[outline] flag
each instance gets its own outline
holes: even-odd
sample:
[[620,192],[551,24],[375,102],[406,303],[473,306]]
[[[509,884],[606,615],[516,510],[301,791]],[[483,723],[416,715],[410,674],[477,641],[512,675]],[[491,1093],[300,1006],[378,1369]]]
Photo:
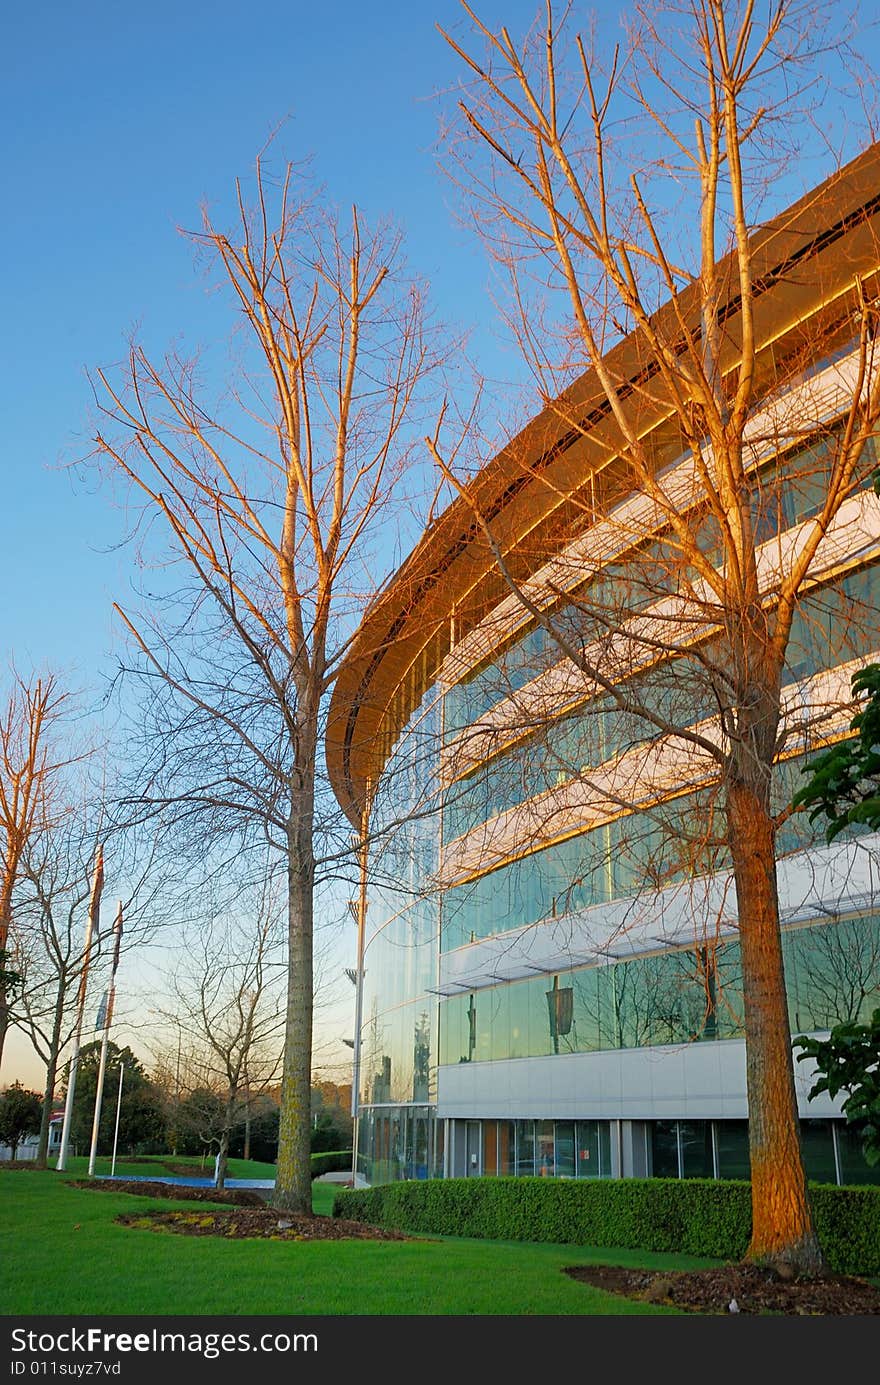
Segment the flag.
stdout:
[[112,962],[112,973],[114,977],[118,967],[123,929],[122,903],[120,900],[114,927],[115,941]]

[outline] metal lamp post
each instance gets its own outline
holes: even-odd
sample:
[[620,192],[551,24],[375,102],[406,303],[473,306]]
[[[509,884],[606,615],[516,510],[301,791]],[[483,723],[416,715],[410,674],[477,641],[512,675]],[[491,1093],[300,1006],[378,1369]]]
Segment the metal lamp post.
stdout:
[[353,1123],[352,1142],[352,1186],[356,1188],[358,1172],[359,1120],[359,1100],[365,940],[367,905],[369,816],[370,812],[370,783],[368,779],[358,842],[360,879],[357,909],[357,960],[355,978],[356,992],[351,1111]]

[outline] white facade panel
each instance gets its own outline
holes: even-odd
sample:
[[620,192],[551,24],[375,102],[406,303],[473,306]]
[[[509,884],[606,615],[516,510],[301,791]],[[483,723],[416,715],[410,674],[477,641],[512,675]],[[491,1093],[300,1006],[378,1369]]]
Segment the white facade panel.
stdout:
[[[732,1040],[633,1050],[621,1050],[442,1066],[438,1074],[438,1118],[527,1119],[745,1119],[747,1114],[744,1042]],[[795,1072],[800,1116],[818,1119],[840,1114],[840,1103],[824,1096],[808,1102],[807,1095],[814,1079],[812,1063],[800,1063]]]

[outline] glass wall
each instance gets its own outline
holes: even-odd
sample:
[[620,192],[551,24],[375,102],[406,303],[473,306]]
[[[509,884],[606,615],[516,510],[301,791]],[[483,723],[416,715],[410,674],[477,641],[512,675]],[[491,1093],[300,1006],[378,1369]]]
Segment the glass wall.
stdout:
[[377,792],[371,829],[376,841],[371,856],[364,964],[359,1104],[362,1112],[359,1135],[359,1162],[370,1181],[385,1181],[386,1177],[424,1177],[436,1167],[435,1135],[429,1104],[435,1101],[438,1040],[436,985],[439,944],[439,913],[436,895],[425,886],[436,869],[439,816],[436,771],[439,701],[436,689],[430,689],[407,723],[386,766]]
[[[557,717],[446,790],[444,806],[444,841],[451,841],[502,811],[570,780],[654,737],[655,729],[639,714],[621,712],[616,701],[610,695],[585,703],[576,713]],[[663,664],[621,685],[622,693],[674,726],[685,727],[712,714],[709,698],[695,681],[693,667],[680,662]]]
[[[749,1180],[748,1121],[679,1121],[652,1121],[650,1137],[653,1177],[714,1177]],[[801,1147],[808,1180],[817,1183],[869,1185],[880,1183],[880,1168],[867,1164],[858,1135],[845,1121],[807,1118],[800,1121]]]
[[750,1179],[750,1162],[748,1132],[748,1122],[744,1120],[716,1122],[716,1147],[718,1176],[722,1178],[737,1179]]
[[[671,948],[653,955],[508,983],[444,999],[440,1007],[440,1061],[443,1065],[591,1051],[634,1048],[742,1037],[742,990],[739,941],[731,939],[711,947]],[[850,1019],[865,1022],[880,1001],[880,915],[870,915],[783,929],[783,950],[792,1034],[807,1033]]]
[[837,1121],[833,1123],[837,1154],[839,1177],[840,1184],[880,1184],[880,1165],[867,1165],[858,1128]]
[[[443,820],[444,841],[448,843],[498,814],[566,782],[658,736],[654,725],[635,713],[622,713],[614,699],[607,695],[588,702],[576,711],[553,719],[446,789]],[[880,565],[874,564],[827,586],[804,593],[795,614],[787,654],[787,680],[799,680],[846,661],[876,644],[880,598]],[[717,703],[690,660],[662,663],[620,685],[624,694],[672,726],[686,727],[717,713]]]
[[[591,576],[570,603],[548,613],[549,621],[567,641],[583,642],[595,639],[603,630],[652,603],[669,591],[678,589],[681,561],[659,537],[637,546]],[[756,542],[763,544],[817,514],[827,494],[828,477],[838,438],[833,433],[765,464],[751,476],[751,511]],[[446,697],[445,729],[448,740],[476,722],[497,703],[559,660],[559,644],[544,627],[532,625],[516,633],[491,661],[448,690]],[[851,622],[832,619],[835,597],[831,596],[831,644],[824,646],[811,636],[802,643],[814,652],[811,672],[851,656],[843,652]],[[721,548],[711,516],[701,522],[695,511],[694,520],[700,548],[716,567],[721,563]],[[878,461],[877,439],[869,439],[860,464],[861,485],[867,489]],[[811,598],[806,599],[803,622],[792,632],[791,667],[798,663],[801,638],[812,624]]]
[[[466,1126],[467,1139],[461,1148],[476,1161],[466,1172],[489,1177],[530,1176],[584,1179],[612,1178],[612,1122],[607,1120],[488,1120],[451,1123]],[[374,1108],[362,1114],[359,1139],[359,1170],[372,1184],[444,1176],[444,1141],[446,1121],[436,1119],[431,1108],[408,1107]],[[750,1175],[747,1120],[660,1120],[647,1123],[650,1156],[649,1177],[747,1179]],[[880,1184],[880,1167],[867,1164],[857,1130],[841,1119],[805,1119],[800,1122],[801,1143],[808,1178],[813,1182],[861,1186]]]
[[[467,1173],[490,1177],[504,1176],[591,1179],[612,1178],[612,1130],[617,1122],[596,1120],[483,1120],[451,1123],[466,1128],[467,1139],[461,1141],[462,1152],[480,1151],[477,1167],[468,1166]],[[648,1177],[749,1180],[750,1172],[747,1120],[694,1120],[672,1119],[645,1122],[649,1155]],[[808,1179],[813,1182],[865,1185],[880,1184],[880,1168],[868,1165],[857,1133],[844,1120],[804,1119],[800,1122],[801,1143]],[[462,1169],[452,1170],[454,1176],[461,1176]]]
[[610,1121],[569,1121],[535,1120],[500,1121],[483,1120],[481,1126],[483,1176],[531,1176],[573,1178],[607,1178],[611,1176],[611,1150]]
[[404,1106],[395,1108],[373,1108],[364,1110],[359,1123],[358,1170],[371,1184],[392,1182],[404,1179],[419,1179],[444,1176],[444,1122],[436,1120],[432,1107]]
[[[678,796],[647,812],[627,814],[591,830],[520,857],[488,873],[443,892],[441,950],[447,950],[509,930],[613,900],[626,898],[730,867],[725,818],[717,788],[711,786]],[[796,813],[787,818],[777,836],[776,857],[788,855],[824,840],[822,825],[810,823],[808,813]],[[775,764],[771,804],[775,812],[786,806],[803,781],[802,767],[816,756],[813,750]],[[851,824],[838,839],[851,840],[869,832],[866,824]]]

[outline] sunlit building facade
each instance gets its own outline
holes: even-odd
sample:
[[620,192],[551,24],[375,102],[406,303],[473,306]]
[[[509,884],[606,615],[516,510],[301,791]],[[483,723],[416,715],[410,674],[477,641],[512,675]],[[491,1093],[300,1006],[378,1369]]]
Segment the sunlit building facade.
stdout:
[[[474,1175],[743,1177],[749,1172],[738,923],[722,811],[712,773],[608,691],[588,686],[564,646],[596,649],[623,621],[657,617],[670,572],[663,531],[637,495],[595,501],[614,468],[601,389],[589,372],[568,393],[565,409],[547,408],[483,470],[471,490],[439,518],[366,617],[334,693],[328,759],[337,794],[358,827],[369,802],[374,842],[368,874],[359,1065],[359,1164],[368,1180]],[[821,507],[828,467],[853,394],[858,368],[857,279],[868,302],[878,292],[880,151],[875,147],[756,236],[758,360],[767,398],[749,424],[748,466],[756,548],[770,604],[773,578]],[[880,456],[873,442],[804,583],[789,645],[773,793],[780,813],[791,801],[805,761],[849,730],[852,672],[880,657],[880,501],[870,482]],[[857,830],[827,845],[820,826],[795,813],[781,821],[775,847],[791,1033],[823,1032],[844,1018],[865,1019],[880,1002],[880,838]],[[838,1183],[876,1180],[834,1101],[807,1098],[813,1074],[795,1064],[808,1176]],[[658,658],[627,669],[616,683],[675,727],[710,731],[718,710],[688,661]],[[652,413],[634,388],[632,405],[666,487],[692,505],[693,464],[661,407]],[[531,610],[511,591],[485,538],[485,523],[499,536],[512,577],[534,594]],[[614,369],[645,374],[636,336],[615,347]],[[700,547],[713,556],[711,525]]]

